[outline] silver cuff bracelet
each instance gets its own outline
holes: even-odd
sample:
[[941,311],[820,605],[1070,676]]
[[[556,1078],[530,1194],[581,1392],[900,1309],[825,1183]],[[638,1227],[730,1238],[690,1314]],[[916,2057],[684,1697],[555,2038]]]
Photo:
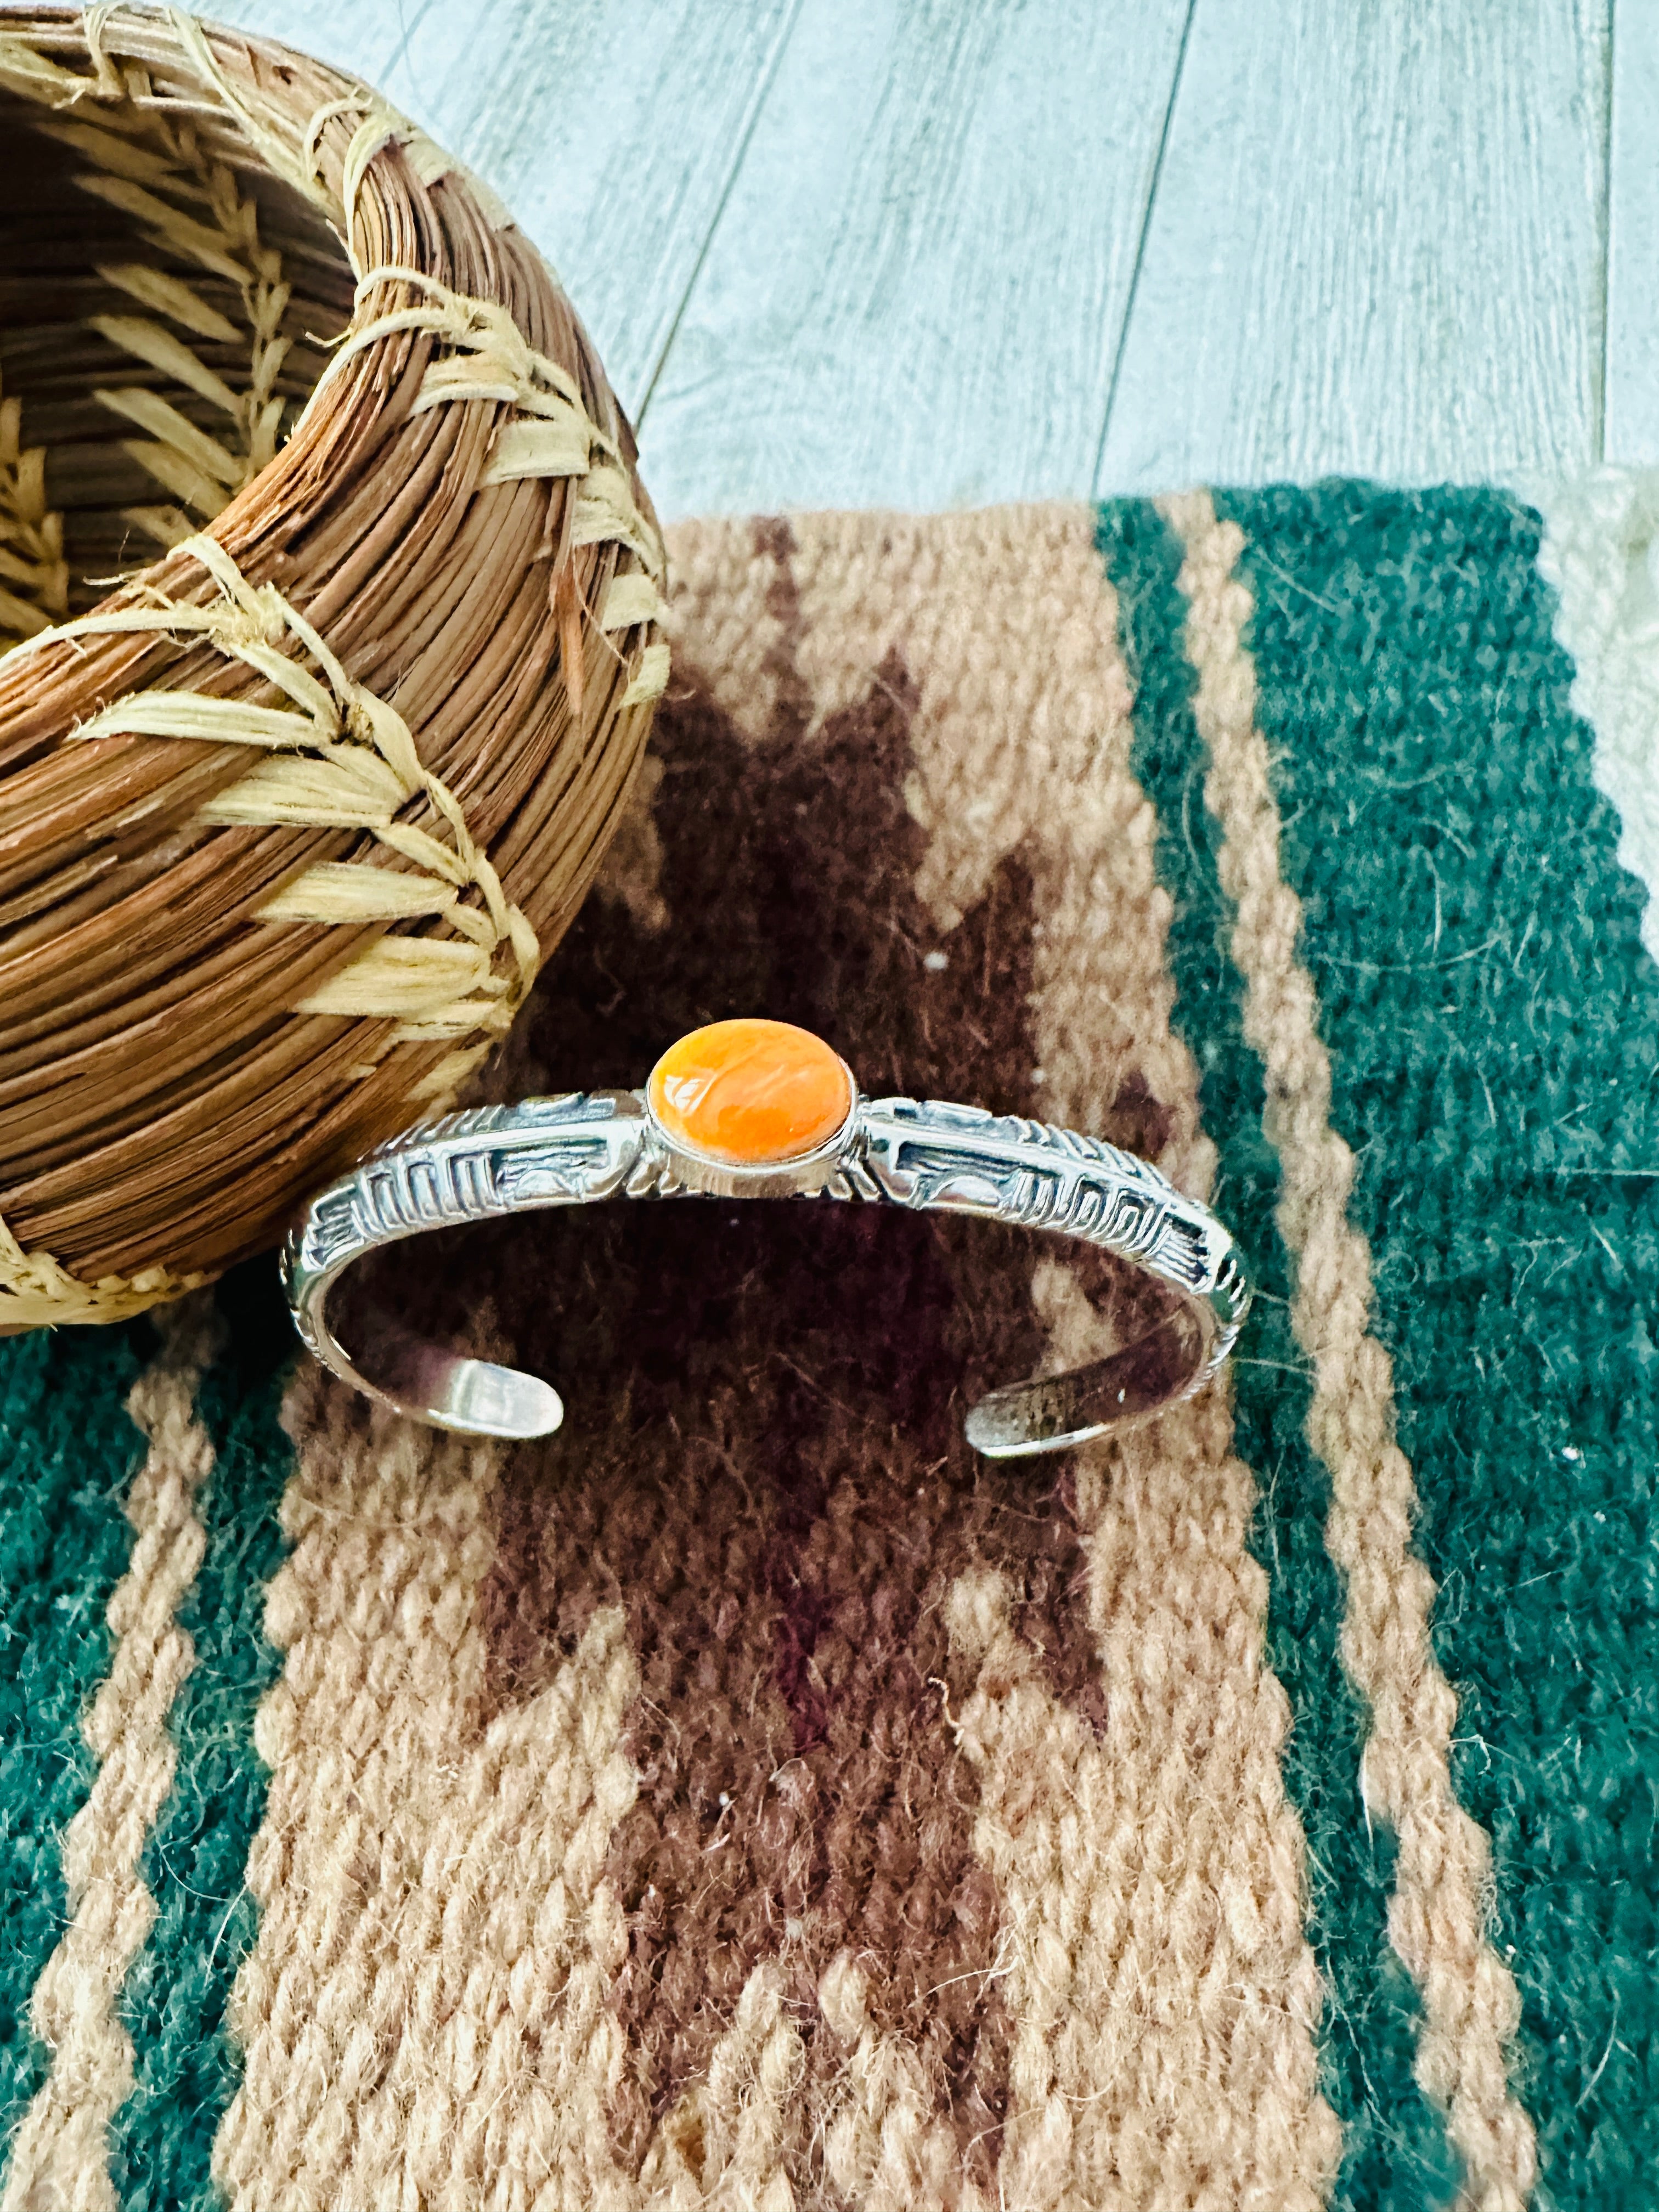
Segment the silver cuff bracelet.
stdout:
[[994,1390],[974,1406],[964,1424],[969,1443],[993,1459],[1063,1449],[1191,1394],[1227,1358],[1251,1297],[1232,1239],[1210,1212],[1136,1156],[1067,1129],[947,1103],[862,1098],[843,1063],[817,1040],[780,1023],[717,1023],[665,1054],[644,1091],[580,1092],[453,1115],[385,1146],[308,1206],[282,1254],[284,1284],[301,1336],[319,1360],[361,1389],[421,1421],[468,1433],[526,1438],[551,1433],[563,1419],[562,1401],[547,1381],[425,1341],[376,1313],[355,1352],[338,1342],[326,1316],[329,1292],[347,1268],[373,1249],[431,1230],[614,1198],[827,1198],[964,1213],[1078,1239],[1117,1255],[1173,1293],[1169,1313],[1137,1341],[1074,1370]]

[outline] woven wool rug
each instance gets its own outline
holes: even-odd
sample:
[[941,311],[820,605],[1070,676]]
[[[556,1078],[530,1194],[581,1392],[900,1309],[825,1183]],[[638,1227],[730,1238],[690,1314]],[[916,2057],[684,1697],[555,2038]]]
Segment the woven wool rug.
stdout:
[[1650,2207],[1659,2203],[1659,1510],[1656,1507],[1659,1219],[1659,608],[1648,559],[1659,498],[1613,477],[1534,509],[1499,490],[1396,494],[1349,485],[1107,507],[688,526],[676,534],[678,667],[639,807],[509,1052],[494,1094],[640,1081],[666,1041],[710,1018],[763,1011],[825,1034],[872,1089],[963,1099],[1104,1133],[1211,1198],[1249,1249],[1262,1296],[1225,1382],[1119,1440],[1052,1461],[976,1464],[957,1425],[977,1390],[1087,1349],[1122,1287],[1112,1271],[980,1224],[829,1206],[610,1206],[412,1249],[393,1274],[407,1297],[556,1377],[570,1413],[544,1445],[487,1449],[385,1417],[296,1360],[267,1263],[149,1322],[0,1346],[0,2092],[3,2208],[866,2209]]

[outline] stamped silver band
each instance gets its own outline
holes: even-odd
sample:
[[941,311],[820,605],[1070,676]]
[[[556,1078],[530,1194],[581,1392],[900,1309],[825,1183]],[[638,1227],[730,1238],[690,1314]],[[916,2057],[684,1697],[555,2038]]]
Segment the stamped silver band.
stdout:
[[386,1146],[315,1199],[285,1244],[281,1266],[300,1334],[320,1360],[359,1389],[422,1421],[464,1432],[519,1438],[550,1434],[562,1421],[562,1401],[546,1381],[417,1339],[378,1312],[355,1352],[337,1341],[325,1315],[330,1289],[356,1260],[375,1249],[434,1229],[616,1198],[816,1196],[965,1213],[1079,1239],[1127,1260],[1175,1294],[1166,1315],[1142,1338],[1075,1370],[992,1391],[967,1414],[965,1435],[978,1451],[994,1459],[1064,1449],[1192,1393],[1227,1358],[1251,1298],[1235,1247],[1222,1224],[1146,1163],[1103,1141],[1039,1122],[943,1103],[857,1097],[844,1127],[818,1152],[778,1166],[730,1166],[677,1147],[653,1115],[644,1091],[591,1091],[459,1113]]

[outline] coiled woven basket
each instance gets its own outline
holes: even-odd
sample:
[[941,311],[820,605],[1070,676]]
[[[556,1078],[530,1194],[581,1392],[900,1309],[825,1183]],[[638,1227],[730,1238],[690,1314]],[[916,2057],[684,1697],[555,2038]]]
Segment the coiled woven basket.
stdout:
[[371,92],[299,53],[172,12],[104,6],[0,16],[0,122],[9,170],[0,236],[0,1328],[121,1318],[185,1290],[276,1237],[295,1204],[344,1158],[449,1103],[501,1034],[594,875],[666,679],[661,544],[626,422],[556,279],[488,190]]

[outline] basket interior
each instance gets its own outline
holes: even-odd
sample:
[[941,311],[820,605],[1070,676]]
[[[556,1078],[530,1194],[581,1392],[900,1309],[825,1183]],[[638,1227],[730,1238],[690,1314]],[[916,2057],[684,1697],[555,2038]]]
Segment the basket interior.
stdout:
[[252,159],[229,159],[222,128],[211,134],[184,101],[158,98],[141,70],[127,72],[128,97],[52,109],[0,94],[0,140],[8,149],[9,187],[0,215],[0,648],[98,602],[114,582],[207,522],[272,459],[325,367],[328,343],[349,319],[353,276],[339,240],[313,206]]

